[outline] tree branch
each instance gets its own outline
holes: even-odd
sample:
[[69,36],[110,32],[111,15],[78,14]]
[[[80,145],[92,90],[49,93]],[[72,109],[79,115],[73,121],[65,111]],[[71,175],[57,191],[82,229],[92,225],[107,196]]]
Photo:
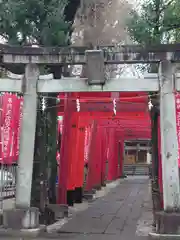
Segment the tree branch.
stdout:
[[179,23],[170,25],[162,28],[160,31],[162,33],[166,31],[168,32],[172,30],[179,29],[180,29],[180,21],[179,19]]
[[161,13],[169,7],[174,1],[175,0],[171,0],[165,5],[163,5],[165,6],[161,8],[160,13]]

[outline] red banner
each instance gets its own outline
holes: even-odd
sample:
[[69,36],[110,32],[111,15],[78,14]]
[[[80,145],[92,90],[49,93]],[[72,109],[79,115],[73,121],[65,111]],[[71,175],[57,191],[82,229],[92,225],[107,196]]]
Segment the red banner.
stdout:
[[175,97],[176,101],[176,118],[177,130],[178,146],[178,164],[180,168],[180,93],[176,93]]
[[15,125],[14,132],[14,147],[13,152],[14,158],[17,162],[19,154],[20,137],[20,130],[22,118],[23,102],[23,98],[21,97],[16,97],[16,99],[14,105],[13,120]]
[[2,162],[3,156],[3,150],[2,135],[2,122],[3,114],[2,116],[3,110],[2,99],[3,99],[1,94],[0,99],[0,162]]
[[18,154],[16,154],[17,150],[17,145],[18,131],[19,115],[20,104],[20,100],[17,96],[14,101],[13,112],[13,152],[14,160],[17,161],[17,158]]
[[17,137],[16,152],[16,156],[18,159],[19,154],[20,140],[21,129],[21,125],[23,114],[23,100],[22,96],[19,100],[19,116],[17,126]]
[[1,108],[0,115],[0,162],[2,162],[5,164],[11,164],[16,161],[17,161],[19,153],[19,147],[20,129],[20,125],[22,117],[23,98],[19,98],[15,95],[13,94],[7,93],[2,96],[0,96],[0,110]]
[[13,95],[8,93],[3,95],[3,99],[2,108],[3,109],[2,116],[2,133],[1,137],[2,137],[3,155],[3,161],[6,161],[6,163],[9,163],[9,161],[12,161],[12,156],[13,148],[12,150],[13,144],[13,120],[12,122],[13,114]]

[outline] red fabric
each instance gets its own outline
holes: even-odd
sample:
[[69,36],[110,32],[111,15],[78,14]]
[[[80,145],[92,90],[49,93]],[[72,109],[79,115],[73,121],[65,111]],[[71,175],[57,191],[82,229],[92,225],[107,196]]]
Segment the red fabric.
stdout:
[[1,132],[0,136],[1,138],[0,142],[2,143],[3,140],[4,144],[1,144],[3,151],[0,152],[0,157],[4,164],[12,164],[13,162],[18,160],[19,153],[20,133],[20,128],[22,117],[23,98],[18,98],[16,95],[7,93],[0,97],[1,101],[0,100],[1,109],[2,109],[0,118]]
[[1,95],[0,97],[0,162],[2,162],[3,156],[3,149],[2,134],[2,124],[3,110],[3,105],[2,101],[3,99]]
[[17,112],[19,109],[18,105],[17,107],[16,104],[17,99],[16,95],[12,94],[14,95],[11,95],[12,99],[12,117],[11,122],[12,120],[11,125],[11,132],[12,132],[10,144],[10,157],[9,155],[7,163],[11,164],[16,160],[18,159],[15,159],[15,150],[14,152],[15,145],[17,141],[15,141],[16,136],[15,136],[17,131],[16,118],[17,117],[20,117],[18,116],[17,116]]
[[11,163],[12,161],[13,156],[12,155],[13,151],[12,146],[13,148],[13,126],[14,124],[12,118],[13,120],[13,101],[14,99],[12,95],[7,93],[3,95],[3,104],[2,123],[1,121],[2,127],[2,138],[3,146],[2,161],[7,163]]
[[178,164],[180,168],[180,93],[177,92],[175,95],[176,103],[176,117],[177,131],[178,147]]
[[19,155],[20,139],[21,125],[23,114],[23,98],[21,97],[16,97],[15,105],[17,105],[14,108],[15,111],[14,112],[15,127],[14,134],[14,153],[15,159],[17,162]]
[[14,161],[17,160],[17,159],[19,155],[19,151],[17,149],[18,139],[17,141],[18,135],[18,129],[20,116],[19,112],[20,108],[20,99],[18,98],[14,95],[13,113],[13,119],[12,117],[13,125],[13,153]]

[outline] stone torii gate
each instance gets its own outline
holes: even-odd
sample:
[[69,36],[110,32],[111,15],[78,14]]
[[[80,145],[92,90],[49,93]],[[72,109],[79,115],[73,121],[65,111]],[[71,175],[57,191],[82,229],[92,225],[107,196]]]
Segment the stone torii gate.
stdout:
[[[164,211],[173,212],[180,209],[180,192],[178,162],[178,147],[176,123],[175,101],[174,90],[180,91],[180,79],[175,70],[176,64],[180,59],[180,44],[176,45],[161,45],[144,49],[140,46],[122,46],[114,51],[110,48],[100,47],[99,50],[89,50],[84,47],[78,48],[37,48],[23,47],[23,48],[4,46],[0,46],[1,64],[3,66],[14,65],[15,67],[20,65],[25,66],[25,74],[19,76],[15,75],[10,78],[0,78],[0,92],[21,92],[24,96],[24,101],[22,127],[20,143],[19,168],[18,167],[16,198],[16,208],[29,210],[30,206],[30,201],[32,178],[33,163],[36,122],[37,98],[37,93],[82,92],[122,92],[133,91],[160,92],[160,109],[161,131],[162,155],[163,183],[163,189]],[[116,78],[106,79],[104,71],[105,64],[134,64],[137,63],[159,63],[159,74],[149,74],[141,78],[126,78],[122,77]],[[87,78],[69,78],[53,79],[52,75],[46,76],[40,76],[39,67],[41,64],[65,66],[66,65],[86,65]],[[27,213],[23,217],[27,217]]]

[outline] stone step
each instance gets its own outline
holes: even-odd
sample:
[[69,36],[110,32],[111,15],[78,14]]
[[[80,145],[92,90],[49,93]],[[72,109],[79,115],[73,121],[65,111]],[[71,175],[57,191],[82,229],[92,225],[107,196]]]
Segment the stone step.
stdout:
[[124,173],[127,175],[149,175],[149,166],[147,165],[125,165],[124,168]]

